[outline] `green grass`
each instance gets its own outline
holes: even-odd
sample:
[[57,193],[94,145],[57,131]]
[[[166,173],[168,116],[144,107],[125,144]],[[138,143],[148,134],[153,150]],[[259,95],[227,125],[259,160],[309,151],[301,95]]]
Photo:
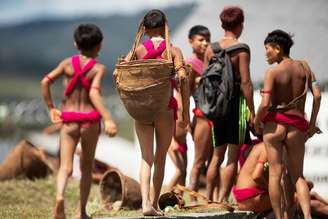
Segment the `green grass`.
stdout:
[[[0,219],[25,218],[36,218],[40,219],[53,218],[53,210],[56,191],[55,184],[55,178],[53,176],[43,179],[32,181],[25,179],[20,179],[0,182]],[[92,187],[87,207],[87,210],[90,215],[94,217],[133,217],[142,216],[141,211],[135,210],[129,210],[109,211],[103,208],[99,193],[99,186],[94,184]],[[67,187],[65,195],[65,211],[69,219],[77,215],[79,211],[79,185],[78,181],[70,180]]]
[[[21,218],[25,219],[34,218],[41,219],[53,218],[53,211],[55,195],[56,194],[55,179],[53,176],[47,177],[49,178],[32,181],[25,179],[19,179],[1,182],[0,183],[0,218],[4,219]],[[94,218],[115,217],[138,217],[142,215],[140,210],[128,210],[124,209],[117,211],[109,211],[103,208],[103,206],[99,192],[99,186],[94,184],[91,189],[87,209],[88,214]],[[65,195],[65,210],[68,218],[73,218],[78,214],[79,208],[79,185],[78,181],[70,180],[67,187]],[[174,208],[173,210],[165,214],[168,216],[199,212],[204,212],[204,210],[186,210]],[[206,212],[218,212],[218,209],[214,209],[208,210],[207,208]],[[188,204],[187,198],[185,196],[187,202]]]
[[[0,218],[52,218],[55,194],[56,193],[55,186],[55,180],[53,176],[48,178],[34,181],[26,180],[13,180],[2,182],[0,184]],[[65,196],[66,200],[65,201],[66,212],[69,217],[72,217],[78,213],[79,185],[77,181],[71,180],[68,185]],[[93,202],[98,198],[97,192],[98,194],[97,186],[93,186],[91,191],[90,198]]]
[[18,79],[14,79],[8,78],[4,78],[3,77],[0,83],[0,90],[1,96],[12,96],[27,97],[31,97],[40,96],[40,82],[38,81]]

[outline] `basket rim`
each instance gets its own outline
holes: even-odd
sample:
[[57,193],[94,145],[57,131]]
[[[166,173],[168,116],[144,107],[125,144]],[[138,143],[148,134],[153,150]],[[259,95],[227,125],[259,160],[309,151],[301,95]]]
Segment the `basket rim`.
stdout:
[[110,170],[108,170],[104,173],[102,178],[99,184],[99,190],[101,194],[102,201],[105,202],[105,201],[102,194],[103,194],[104,182],[103,184],[104,179],[108,177],[109,174],[113,174],[113,173],[119,176],[121,185],[122,201],[122,205],[123,203],[125,193],[124,186],[125,182],[124,181],[124,177],[122,173],[119,170],[113,169]]

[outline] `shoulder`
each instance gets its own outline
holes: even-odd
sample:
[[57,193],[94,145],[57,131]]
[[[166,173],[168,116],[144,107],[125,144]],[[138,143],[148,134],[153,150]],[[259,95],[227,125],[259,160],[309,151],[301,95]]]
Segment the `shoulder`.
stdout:
[[179,47],[171,46],[171,50],[172,56],[173,58],[178,57],[183,57],[183,55],[181,49]]
[[96,72],[99,73],[104,74],[105,73],[107,69],[105,65],[100,63],[96,63],[94,67],[95,67]]
[[243,50],[250,51],[250,48],[248,44],[244,43],[240,42],[242,43],[237,44],[241,47],[243,47],[241,49]]
[[69,65],[71,65],[71,57],[66,57],[68,58],[64,58],[59,64],[61,66],[65,67]]
[[180,48],[175,46],[173,46],[172,45],[171,50],[173,54],[181,53],[182,55],[182,52]]
[[145,48],[144,44],[142,43],[141,43],[137,46],[136,51],[144,50]]
[[153,43],[151,39],[146,39],[144,40],[138,44],[137,49],[136,47],[136,51],[140,50],[144,50],[148,48],[145,47],[152,47],[153,45]]
[[248,44],[244,43],[239,43],[233,46],[237,48],[238,48],[235,52],[239,54],[242,57],[250,57],[250,46],[249,48]]
[[266,70],[265,75],[265,80],[273,80],[280,71],[281,73],[281,71],[278,66],[273,66],[275,67],[271,67]]
[[272,66],[274,67],[270,67],[266,70],[266,74],[270,74],[271,75],[275,74],[280,71],[279,66]]
[[143,56],[147,51],[146,47],[142,44],[144,43],[140,43],[137,47],[135,51],[135,53],[139,59],[140,58],[143,57]]

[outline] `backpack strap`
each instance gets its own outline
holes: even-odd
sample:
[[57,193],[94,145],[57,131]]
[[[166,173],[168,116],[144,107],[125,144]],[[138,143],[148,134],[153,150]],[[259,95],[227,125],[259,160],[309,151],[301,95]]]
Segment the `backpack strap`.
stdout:
[[230,53],[234,51],[243,49],[247,51],[249,53],[250,53],[250,49],[248,45],[244,43],[240,43],[226,48],[224,49],[222,48],[218,42],[213,42],[215,43],[211,43],[211,45],[212,49],[215,54],[220,52],[220,51],[224,50],[228,53]]
[[225,49],[227,53],[230,53],[234,51],[243,49],[247,51],[249,53],[250,53],[250,49],[248,45],[244,43],[240,43],[229,47]]
[[218,42],[215,42],[210,44],[212,48],[212,49],[215,54],[220,52],[222,49]]

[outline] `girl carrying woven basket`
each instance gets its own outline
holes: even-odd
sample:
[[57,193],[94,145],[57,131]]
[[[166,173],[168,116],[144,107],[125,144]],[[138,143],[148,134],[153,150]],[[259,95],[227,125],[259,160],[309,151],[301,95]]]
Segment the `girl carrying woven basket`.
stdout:
[[[189,121],[189,98],[187,86],[187,78],[182,54],[180,49],[170,44],[168,25],[164,13],[159,10],[150,10],[144,17],[139,27],[135,42],[131,51],[126,58],[116,65],[116,69],[114,75],[118,92],[128,112],[135,120],[135,126],[141,150],[142,158],[140,172],[140,181],[142,197],[142,210],[144,215],[155,216],[159,216],[164,214],[158,209],[158,201],[164,176],[164,171],[166,155],[174,132],[175,120],[177,117],[177,103],[173,95],[173,88],[176,84],[174,78],[175,74],[178,74],[178,82],[183,101],[182,120],[182,125],[187,125]],[[153,197],[150,197],[150,187],[151,169],[154,164],[153,179]],[[139,42],[145,33],[149,38],[139,45]],[[155,154],[154,151],[154,136],[155,134],[156,146]]]

